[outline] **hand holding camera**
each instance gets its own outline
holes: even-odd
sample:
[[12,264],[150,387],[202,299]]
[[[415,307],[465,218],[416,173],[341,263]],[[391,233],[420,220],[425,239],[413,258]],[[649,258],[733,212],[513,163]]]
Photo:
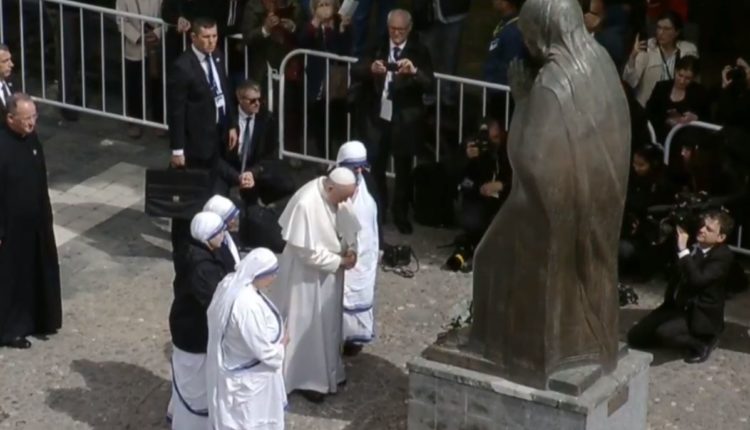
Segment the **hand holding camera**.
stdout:
[[372,63],[371,68],[371,72],[376,75],[382,75],[387,74],[388,70],[386,66],[382,60],[377,60]]
[[[413,63],[408,59],[402,59],[395,63],[397,69],[396,74],[403,75],[413,75],[417,73],[417,70]],[[389,65],[390,67],[390,62]]]
[[677,242],[678,251],[682,251],[687,249],[688,239],[689,241],[689,235],[684,228],[678,225],[676,228]]

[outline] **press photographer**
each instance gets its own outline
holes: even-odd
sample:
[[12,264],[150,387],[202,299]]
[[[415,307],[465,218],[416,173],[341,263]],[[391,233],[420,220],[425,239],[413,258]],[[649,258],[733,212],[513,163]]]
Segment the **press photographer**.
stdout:
[[477,132],[466,140],[466,151],[467,163],[459,186],[460,194],[459,225],[463,233],[456,239],[456,248],[447,263],[447,267],[452,270],[468,269],[474,250],[510,191],[512,173],[507,154],[506,141],[507,134],[498,121],[493,119],[486,119],[480,126]]
[[[727,285],[734,257],[726,242],[734,226],[734,221],[727,213],[720,211],[710,211],[703,214],[700,227],[695,236],[678,227],[675,234],[677,244],[678,262],[665,294],[664,302],[629,331],[627,338],[630,345],[637,348],[648,348],[667,347],[685,350],[685,363],[698,363],[706,361],[715,346],[724,327],[724,304]],[[695,247],[688,247],[694,241]]]

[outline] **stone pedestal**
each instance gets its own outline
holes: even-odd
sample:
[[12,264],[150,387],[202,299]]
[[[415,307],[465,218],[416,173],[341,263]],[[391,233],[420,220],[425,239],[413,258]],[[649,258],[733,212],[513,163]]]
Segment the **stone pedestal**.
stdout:
[[550,382],[551,390],[540,390],[517,384],[499,377],[422,358],[410,362],[408,430],[502,430],[645,430],[647,414],[650,354],[637,351],[624,350],[615,371],[594,381],[584,381],[586,388],[578,395],[564,394],[585,378],[573,371],[564,373],[555,385]]

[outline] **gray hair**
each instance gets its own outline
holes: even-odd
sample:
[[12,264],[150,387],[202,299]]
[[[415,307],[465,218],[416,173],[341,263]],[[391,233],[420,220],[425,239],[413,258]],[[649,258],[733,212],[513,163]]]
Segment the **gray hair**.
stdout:
[[412,17],[410,12],[404,9],[392,9],[388,14],[387,19],[387,23],[390,24],[393,18],[398,15],[401,15],[407,22],[408,27],[411,29],[412,25]]
[[17,114],[19,105],[24,102],[28,102],[34,104],[33,100],[28,94],[22,93],[14,93],[6,101],[6,115]]
[[237,86],[236,91],[238,94],[248,90],[253,90],[261,94],[261,86],[255,81],[251,79],[246,79]]

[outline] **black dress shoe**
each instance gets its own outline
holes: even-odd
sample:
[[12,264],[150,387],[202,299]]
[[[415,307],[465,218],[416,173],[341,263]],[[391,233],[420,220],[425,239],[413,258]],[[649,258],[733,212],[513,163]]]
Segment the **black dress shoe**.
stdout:
[[311,390],[298,390],[299,393],[307,400],[313,403],[320,404],[325,400],[325,395],[326,394]]
[[24,337],[18,337],[4,344],[4,346],[6,346],[10,348],[23,349],[27,349],[31,347],[31,342],[29,341]]
[[715,336],[709,343],[704,346],[698,351],[690,351],[684,360],[686,363],[693,364],[702,363],[708,360],[713,350],[718,346],[719,336]]
[[346,356],[352,357],[357,355],[362,351],[363,347],[364,346],[356,344],[348,342],[344,344],[343,349],[343,355]]
[[413,233],[413,227],[411,223],[407,220],[399,220],[401,221],[396,221],[394,222],[397,228],[400,233],[405,235],[409,235]]

